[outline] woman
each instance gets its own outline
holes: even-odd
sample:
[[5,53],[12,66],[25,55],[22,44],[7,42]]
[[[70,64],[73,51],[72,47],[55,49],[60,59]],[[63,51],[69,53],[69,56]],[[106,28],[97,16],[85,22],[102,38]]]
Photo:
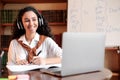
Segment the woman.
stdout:
[[11,64],[25,65],[26,64],[35,64],[39,65],[44,64],[52,64],[59,63],[61,62],[62,50],[58,45],[54,42],[53,37],[51,33],[47,23],[44,17],[34,8],[30,6],[29,6],[20,10],[16,20],[13,26],[13,39],[10,43],[9,49],[8,52],[8,65]]

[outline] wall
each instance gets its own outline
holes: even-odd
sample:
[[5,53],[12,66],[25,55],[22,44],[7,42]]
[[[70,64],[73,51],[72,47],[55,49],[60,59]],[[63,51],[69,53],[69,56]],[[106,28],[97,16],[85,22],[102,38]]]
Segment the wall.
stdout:
[[119,38],[120,30],[120,3],[119,5],[120,1],[120,0],[91,0],[92,2],[91,4],[89,0],[79,0],[73,1],[75,0],[69,0],[68,3],[68,30],[70,31],[91,32],[102,32],[106,34],[106,46],[110,47],[113,46],[120,46],[120,36]]

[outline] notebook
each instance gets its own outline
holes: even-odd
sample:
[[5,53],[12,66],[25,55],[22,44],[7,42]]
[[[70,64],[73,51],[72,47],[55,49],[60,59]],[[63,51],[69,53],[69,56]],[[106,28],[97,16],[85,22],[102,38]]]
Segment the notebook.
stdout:
[[96,71],[100,71],[104,69],[104,63],[105,47],[105,34],[103,33],[93,33],[77,32],[64,32],[62,38],[62,46],[63,52],[62,57],[62,61],[61,65],[63,65],[59,68],[54,68],[56,67],[47,69],[41,69],[41,72],[54,75],[57,76],[62,76],[60,77],[66,76],[78,74],[92,72]]

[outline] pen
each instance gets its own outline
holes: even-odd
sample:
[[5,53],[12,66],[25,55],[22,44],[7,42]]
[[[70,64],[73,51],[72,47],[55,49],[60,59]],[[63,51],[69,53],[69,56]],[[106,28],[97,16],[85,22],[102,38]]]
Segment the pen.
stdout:
[[[40,56],[39,55],[42,51],[41,49],[36,56]],[[31,60],[30,65],[32,62]]]
[[43,50],[40,50],[37,55],[38,56],[42,51]]

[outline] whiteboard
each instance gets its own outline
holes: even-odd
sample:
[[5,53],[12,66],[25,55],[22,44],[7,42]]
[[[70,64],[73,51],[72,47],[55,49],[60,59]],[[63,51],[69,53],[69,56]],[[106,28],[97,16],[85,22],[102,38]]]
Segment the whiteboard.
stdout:
[[68,14],[67,31],[70,32],[105,32],[106,36],[106,46],[120,46],[120,0],[68,0]]

